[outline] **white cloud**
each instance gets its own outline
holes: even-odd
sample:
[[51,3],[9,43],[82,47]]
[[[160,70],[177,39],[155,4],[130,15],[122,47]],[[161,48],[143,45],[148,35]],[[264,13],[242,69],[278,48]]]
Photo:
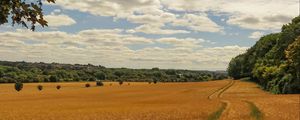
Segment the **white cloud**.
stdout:
[[[142,68],[150,68],[154,67],[167,68],[194,69],[225,69],[230,59],[239,53],[243,52],[248,48],[237,46],[225,46],[208,48],[202,46],[208,41],[197,38],[165,38],[151,39],[132,35],[124,33],[124,30],[120,29],[90,29],[71,34],[69,33],[59,31],[41,32],[32,32],[28,30],[18,30],[14,32],[1,32],[0,35],[1,39],[0,46],[1,47],[0,54],[0,59],[5,60],[19,61],[26,60],[24,61],[43,62],[77,63],[86,64],[86,63],[99,64],[109,67],[119,67]],[[135,50],[130,48],[135,45],[142,45],[146,47]],[[172,45],[174,47],[152,47],[157,45],[162,46],[166,44]]]
[[[115,20],[120,19],[125,19],[133,23],[141,24],[136,28],[128,31],[131,32],[142,32],[148,34],[169,34],[190,33],[185,30],[181,30],[163,29],[164,26],[169,25],[180,26],[188,28],[190,30],[200,32],[222,32],[222,28],[210,19],[207,15],[203,14],[187,14],[181,18],[178,18],[179,14],[177,14],[170,12],[166,9],[164,7],[160,0],[129,0],[125,1],[119,0],[101,0],[103,1],[95,0],[82,1],[74,0],[66,0],[62,1],[57,1],[56,5],[58,5],[66,9],[78,10],[82,12],[87,12],[94,15],[105,16],[112,16]],[[153,30],[149,29],[149,28],[154,26]]]
[[252,35],[248,36],[250,37],[248,38],[257,39],[263,36],[265,34],[262,32],[257,31],[250,34]]
[[282,25],[287,23],[294,17],[298,15],[298,0],[291,0],[287,1],[279,0],[273,0],[269,1],[263,0],[225,0],[227,1],[219,0],[213,0],[215,1],[207,0],[162,0],[162,4],[168,8],[174,10],[178,11],[199,12],[213,12],[216,14],[224,14],[230,17],[226,22],[230,25],[235,25],[245,29],[262,30],[272,30],[272,31],[280,29]]
[[161,26],[157,25],[145,24],[140,26],[139,26],[133,29],[128,30],[127,32],[130,33],[135,33],[140,32],[148,34],[183,34],[190,33],[189,31],[183,30],[167,29],[162,29]]
[[172,22],[173,25],[176,26],[182,26],[187,27],[192,30],[194,31],[205,32],[222,32],[222,27],[218,25],[210,19],[208,18],[206,14],[197,14],[199,15],[193,14],[184,14],[183,17]]
[[44,16],[48,23],[49,27],[56,27],[67,26],[71,25],[76,24],[76,21],[70,17],[66,15],[62,14],[58,15],[54,14],[52,14]]
[[[58,5],[65,9],[78,10],[82,12],[87,12],[94,15],[105,16],[111,16],[115,19],[125,19],[133,23],[136,23],[144,25],[139,27],[149,26],[149,24],[160,24],[161,26],[155,28],[160,28],[166,24],[173,23],[172,25],[186,27],[193,31],[202,32],[222,32],[223,28],[214,22],[204,14],[197,14],[200,13],[212,13],[217,16],[217,15],[222,14],[228,16],[228,19],[222,19],[221,21],[225,20],[227,24],[241,27],[245,29],[260,30],[268,30],[275,31],[280,29],[282,25],[288,23],[290,19],[298,15],[298,0],[291,0],[287,1],[279,0],[273,0],[269,1],[263,0],[226,0],[228,1],[216,0],[213,1],[209,0],[125,0],[90,0],[86,1],[70,0],[57,1],[56,5]],[[186,13],[183,18],[177,17],[182,15],[182,13]],[[149,32],[148,33],[155,34],[158,32]],[[178,12],[170,12],[170,10],[175,11],[180,11]]]
[[163,38],[156,40],[161,43],[168,44],[172,45],[176,47],[194,48],[201,47],[201,43],[205,42],[205,40],[201,39],[187,38],[183,39],[173,38]]

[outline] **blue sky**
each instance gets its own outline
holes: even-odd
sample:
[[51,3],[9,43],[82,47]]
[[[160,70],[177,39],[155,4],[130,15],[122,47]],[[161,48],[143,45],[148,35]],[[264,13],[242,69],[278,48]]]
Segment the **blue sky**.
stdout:
[[10,23],[0,26],[0,35],[2,39],[0,42],[0,50],[1,60],[40,62],[78,63],[83,64],[88,63],[110,67],[147,68],[158,67],[168,69],[218,70],[225,70],[230,59],[235,56],[246,51],[250,47],[263,35],[273,32],[278,32],[283,24],[287,23],[298,14],[298,0],[292,0],[287,1],[277,0],[253,0],[249,1],[243,0],[217,0],[213,1],[207,0],[126,0],[104,0],[100,1],[96,0],[83,1],[75,0],[60,0],[53,4],[46,4],[43,6],[46,20],[49,22],[49,27],[45,28],[38,27],[35,33],[18,26],[12,28]]

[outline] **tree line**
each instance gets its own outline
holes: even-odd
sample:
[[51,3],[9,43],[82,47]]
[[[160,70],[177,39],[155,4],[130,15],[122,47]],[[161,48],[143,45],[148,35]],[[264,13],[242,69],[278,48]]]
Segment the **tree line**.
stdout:
[[37,63],[23,62],[25,61],[19,62],[0,61],[0,83],[11,83],[20,82],[24,83],[31,82],[62,82],[85,81],[93,81],[100,80],[112,81],[139,82],[193,82],[214,80],[227,78],[227,72],[218,71],[198,71],[186,70],[164,69],[155,68],[149,69],[139,69],[117,68],[107,68],[101,65],[97,66],[90,64],[85,65],[75,64],[44,63],[42,62]]
[[247,78],[255,82],[259,83],[262,88],[276,94],[289,93],[300,93],[300,15],[291,21],[292,22],[282,26],[281,32],[267,35],[261,37],[259,41],[245,53],[238,56],[232,59],[227,70],[229,75],[235,79]]

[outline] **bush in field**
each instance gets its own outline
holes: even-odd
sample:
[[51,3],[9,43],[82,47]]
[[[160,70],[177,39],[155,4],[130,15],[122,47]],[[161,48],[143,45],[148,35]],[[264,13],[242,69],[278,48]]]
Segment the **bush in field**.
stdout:
[[96,81],[96,86],[104,86],[104,85],[102,81]]
[[43,86],[42,85],[38,85],[37,87],[39,91],[42,91],[43,90]]
[[130,85],[130,83],[127,84]]
[[155,79],[156,80],[153,80],[154,85],[155,84],[159,81]]
[[57,90],[61,89],[61,87],[62,86],[58,85],[56,87]]
[[110,87],[111,86],[114,84],[110,83]]
[[87,83],[86,82],[85,87],[89,88],[87,87],[90,87],[90,85],[91,84]]
[[123,83],[123,81],[121,80],[119,80],[119,85],[122,85]]
[[23,83],[19,82],[16,82],[15,85],[15,90],[19,92],[20,91],[23,89]]

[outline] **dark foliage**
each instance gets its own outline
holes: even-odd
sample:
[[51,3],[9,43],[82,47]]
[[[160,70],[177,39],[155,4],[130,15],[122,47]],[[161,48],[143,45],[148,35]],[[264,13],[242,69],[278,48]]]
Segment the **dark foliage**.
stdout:
[[118,81],[120,86],[121,85],[123,84],[123,81],[121,80]]
[[104,86],[104,85],[102,81],[96,81],[96,86]]
[[285,93],[300,93],[300,77],[299,79],[300,71],[300,38],[297,37],[300,36],[300,16],[293,19],[292,22],[282,27],[282,31],[280,33],[270,34],[263,37],[252,47],[248,49],[246,53],[240,55],[232,59],[229,65],[228,70],[228,75],[236,79],[240,79],[245,77],[250,78],[251,81],[254,81],[260,84],[262,88],[276,94]]
[[16,82],[15,85],[15,90],[17,91],[21,91],[23,88],[23,83],[20,82]]
[[58,84],[56,87],[57,90],[60,90],[61,88],[60,84],[59,86]]
[[43,90],[43,86],[42,85],[38,85],[37,88],[40,92],[41,91]]
[[[8,23],[9,19],[9,17],[11,17],[12,25],[19,24],[17,25],[21,25],[24,27],[29,28],[27,24],[30,23],[30,29],[34,31],[35,29],[35,24],[39,23],[42,27],[47,26],[48,26],[47,21],[43,18],[42,1],[42,0],[31,1],[29,0],[1,0],[0,3],[0,25],[5,24],[3,23]],[[47,0],[47,2],[52,3],[50,2],[54,3],[56,1],[54,0]]]
[[90,64],[86,65],[81,65],[77,64],[73,65],[69,64],[47,63],[12,62],[4,61],[0,61],[0,83],[13,83],[16,81],[20,81],[24,83],[31,82],[61,82],[84,81],[109,80],[113,81],[117,81],[121,80],[125,82],[146,82],[156,80],[162,82],[185,82],[183,81],[192,82],[196,82],[214,80],[227,78],[227,73],[223,71],[198,71],[186,70],[156,69],[138,69],[116,68],[106,68],[102,66],[95,66]]
[[89,88],[87,87],[90,87],[90,85],[91,84],[87,83],[86,82],[85,87]]

